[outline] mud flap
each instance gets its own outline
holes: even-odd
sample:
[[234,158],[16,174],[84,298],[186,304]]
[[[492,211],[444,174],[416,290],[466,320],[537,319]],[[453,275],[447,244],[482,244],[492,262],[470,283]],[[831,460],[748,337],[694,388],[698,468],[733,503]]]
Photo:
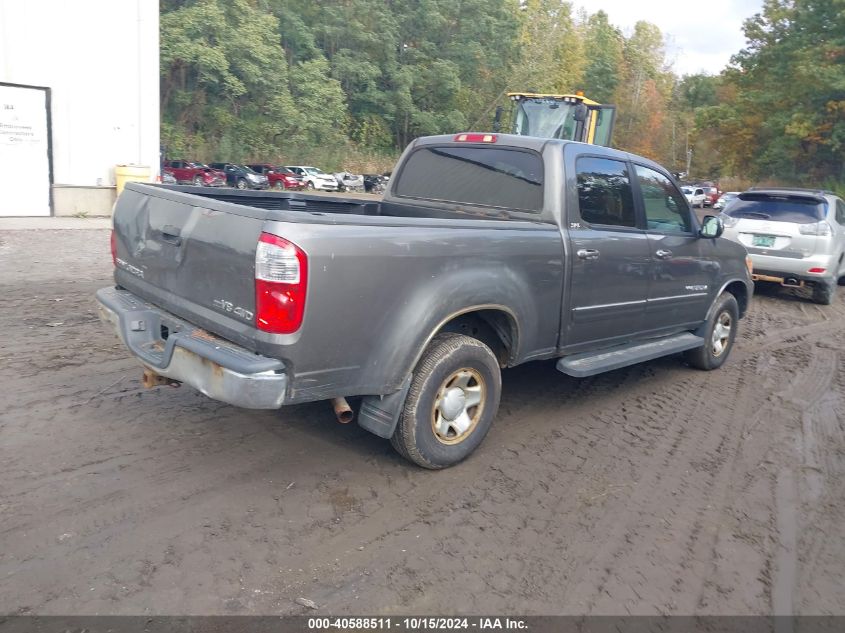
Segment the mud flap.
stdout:
[[403,383],[399,390],[391,394],[380,396],[364,396],[359,412],[358,421],[359,426],[380,437],[388,439],[392,436],[403,408],[406,397],[410,387],[412,375],[409,375]]

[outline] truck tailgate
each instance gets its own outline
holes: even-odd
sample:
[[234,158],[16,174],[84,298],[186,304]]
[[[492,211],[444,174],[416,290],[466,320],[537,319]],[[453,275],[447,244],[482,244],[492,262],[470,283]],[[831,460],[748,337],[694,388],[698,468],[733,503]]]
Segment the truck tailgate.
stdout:
[[211,209],[175,199],[162,189],[160,194],[145,186],[143,193],[128,187],[119,198],[114,213],[114,246],[117,283],[140,296],[206,328],[243,343],[251,340],[247,335],[254,327],[255,297],[254,274],[255,251],[267,211],[228,204]]

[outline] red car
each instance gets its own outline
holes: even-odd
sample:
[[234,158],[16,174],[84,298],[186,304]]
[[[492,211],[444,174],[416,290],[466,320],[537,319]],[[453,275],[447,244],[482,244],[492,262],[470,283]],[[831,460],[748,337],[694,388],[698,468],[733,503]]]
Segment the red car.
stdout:
[[705,182],[696,186],[703,188],[705,195],[704,207],[705,206],[713,207],[718,200],[722,193],[714,183],[710,182]]
[[259,173],[267,176],[271,188],[291,190],[301,190],[305,188],[305,183],[297,175],[282,167],[276,166],[269,164],[250,164],[246,166]]
[[225,173],[213,169],[201,163],[179,160],[169,160],[164,162],[164,171],[171,174],[179,183],[188,183],[197,186],[223,186],[227,183]]

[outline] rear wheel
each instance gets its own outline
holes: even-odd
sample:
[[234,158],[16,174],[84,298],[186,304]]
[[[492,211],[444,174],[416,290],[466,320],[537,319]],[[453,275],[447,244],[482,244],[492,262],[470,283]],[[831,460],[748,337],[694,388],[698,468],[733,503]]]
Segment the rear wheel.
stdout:
[[497,412],[501,389],[501,376],[497,359],[489,347],[475,338],[455,333],[442,333],[437,335],[426,349],[414,372],[407,398],[391,442],[395,449],[407,459],[424,468],[439,469],[454,465],[466,458],[480,445],[490,428]]
[[823,305],[828,305],[832,304],[835,294],[836,284],[832,281],[824,281],[816,282],[813,288],[813,293],[812,297],[814,302]]
[[735,297],[729,293],[723,293],[716,301],[707,322],[704,335],[705,345],[699,348],[691,350],[685,353],[685,360],[693,367],[708,371],[721,367],[729,355],[735,339],[739,315],[738,305]]

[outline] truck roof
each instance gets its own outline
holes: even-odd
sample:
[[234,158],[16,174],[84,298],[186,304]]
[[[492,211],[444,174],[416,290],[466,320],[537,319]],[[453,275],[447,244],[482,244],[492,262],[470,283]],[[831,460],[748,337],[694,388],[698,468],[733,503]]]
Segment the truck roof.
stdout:
[[[543,149],[548,145],[575,145],[583,148],[585,154],[619,160],[633,160],[644,165],[657,168],[661,171],[667,171],[664,167],[647,158],[612,148],[569,140],[544,138],[519,135],[485,132],[464,132],[457,134],[418,137],[412,143],[413,148],[428,145],[442,145],[446,144],[458,146],[466,145],[487,146],[504,146],[524,148],[542,153]],[[457,138],[464,135],[472,138],[476,136],[491,136],[496,140],[487,142],[477,141],[458,141]]]

